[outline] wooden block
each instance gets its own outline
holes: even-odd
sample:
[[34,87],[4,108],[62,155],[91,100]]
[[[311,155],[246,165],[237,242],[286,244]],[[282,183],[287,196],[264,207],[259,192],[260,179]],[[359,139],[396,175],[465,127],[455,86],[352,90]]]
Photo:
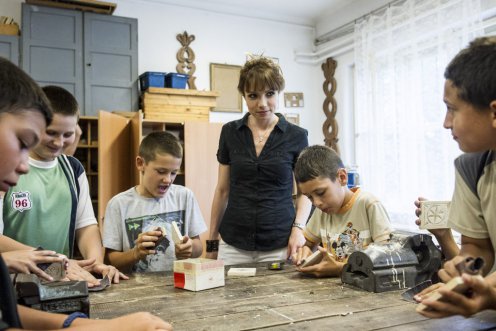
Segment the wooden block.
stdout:
[[207,122],[209,121],[209,117],[204,115],[190,115],[186,114],[182,115],[162,113],[161,114],[155,113],[151,113],[153,114],[144,114],[146,120],[157,120],[166,122],[171,123],[183,123],[187,121],[196,121]]
[[183,237],[176,222],[174,221],[172,221],[172,236],[171,234],[172,239],[175,244],[181,244],[183,241]]
[[217,260],[202,258],[189,258],[191,259],[179,260],[174,261],[174,285],[176,288],[180,288],[192,291],[199,291],[211,288],[219,287],[225,285],[224,268],[224,264],[222,260]]
[[40,5],[60,8],[77,10],[86,11],[103,14],[107,14],[111,15],[114,11],[117,5],[114,3],[95,0],[26,0],[26,3],[36,5]]
[[17,23],[12,23],[14,24],[0,24],[0,35],[19,35],[19,27]]
[[320,262],[322,258],[322,253],[318,250],[303,260],[303,263],[299,266],[301,267],[305,267],[310,266],[316,264]]
[[[468,291],[467,287],[464,283],[462,278],[459,276],[452,279],[442,287],[442,288],[457,292],[457,293],[464,294]],[[441,294],[436,290],[434,291],[429,293],[428,296],[430,298],[435,298],[433,299],[437,301],[439,300],[443,300],[442,294]],[[429,307],[421,303],[419,303],[416,308],[416,311],[419,312],[429,309]],[[475,277],[479,277],[481,278],[483,277],[479,275]]]
[[227,275],[230,277],[251,277],[256,275],[256,268],[230,268]]
[[421,201],[420,205],[421,207],[421,213],[419,218],[421,223],[420,225],[420,229],[435,229],[448,228],[448,220],[450,201]]

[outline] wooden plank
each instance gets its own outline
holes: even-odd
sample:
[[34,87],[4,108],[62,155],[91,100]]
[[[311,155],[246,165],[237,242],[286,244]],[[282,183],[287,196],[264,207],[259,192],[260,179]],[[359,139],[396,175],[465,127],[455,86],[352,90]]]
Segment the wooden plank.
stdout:
[[156,94],[182,95],[194,96],[213,97],[218,97],[219,93],[215,91],[203,91],[195,90],[183,89],[165,88],[151,87],[147,89],[145,93]]
[[143,101],[144,109],[145,109],[150,105],[175,105],[192,106],[196,106],[215,107],[216,103],[215,97],[196,96],[180,95],[174,95],[158,94],[154,95],[147,92],[145,92]]
[[208,116],[209,114],[210,107],[188,106],[187,107],[181,106],[168,105],[164,106],[157,106],[145,107],[144,114],[160,113],[181,114],[192,114],[203,115]]
[[93,0],[26,0],[26,3],[36,5],[40,5],[59,8],[76,10],[87,11],[96,13],[105,14],[111,15],[114,11],[117,5],[115,3]]
[[178,114],[160,113],[162,114],[155,113],[149,114],[145,113],[144,115],[146,119],[151,120],[158,120],[175,123],[183,123],[187,121],[198,121],[207,122],[210,120],[209,119],[208,115],[185,114]]

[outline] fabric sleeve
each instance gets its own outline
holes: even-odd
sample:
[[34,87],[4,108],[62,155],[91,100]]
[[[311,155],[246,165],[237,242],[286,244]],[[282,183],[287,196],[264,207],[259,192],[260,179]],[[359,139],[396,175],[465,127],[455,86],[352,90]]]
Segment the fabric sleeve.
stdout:
[[477,239],[482,239],[489,238],[489,232],[485,222],[479,198],[474,193],[463,179],[457,169],[455,172],[455,187],[452,200],[450,206],[448,222],[449,227],[465,236]]
[[113,197],[109,202],[106,209],[103,225],[103,247],[118,251],[123,251],[123,227],[122,223],[125,222],[121,213],[120,205],[118,197]]
[[217,158],[218,162],[222,164],[227,165],[230,163],[230,159],[229,152],[227,145],[228,141],[227,133],[229,128],[228,129],[229,124],[227,124],[222,127],[220,136],[219,141],[219,145],[217,153]]
[[299,133],[299,135],[296,141],[298,142],[296,148],[297,146],[297,152],[293,161],[293,170],[299,155],[304,148],[308,147],[308,134],[307,130],[303,129],[300,128]]
[[83,228],[90,225],[97,224],[97,222],[93,208],[92,204],[89,190],[89,186],[87,178],[86,173],[83,171],[78,178],[79,187],[80,187],[76,217],[76,224],[75,226],[76,230]]
[[378,201],[374,201],[367,206],[367,213],[371,235],[372,240],[375,242],[382,242],[388,240],[392,231],[391,223],[387,212],[382,203]]
[[316,208],[313,213],[306,226],[303,232],[304,236],[305,236],[306,240],[314,244],[315,245],[320,244],[322,240],[320,236],[321,221],[322,215],[323,217],[322,212],[320,209]]
[[186,206],[186,217],[187,233],[190,238],[197,236],[207,231],[207,228],[203,217],[197,201],[192,191],[188,190],[186,197],[187,201]]

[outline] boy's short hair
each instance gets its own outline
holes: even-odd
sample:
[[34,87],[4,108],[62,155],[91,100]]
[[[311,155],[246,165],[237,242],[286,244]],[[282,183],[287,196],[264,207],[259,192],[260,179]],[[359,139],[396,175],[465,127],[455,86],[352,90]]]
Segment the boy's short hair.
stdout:
[[448,80],[452,81],[454,86],[459,90],[458,97],[464,101],[471,104],[481,111],[487,109],[492,101],[496,100],[496,35],[489,37],[484,37],[473,40],[468,47],[460,51],[451,61],[445,70],[444,77]]
[[0,57],[0,113],[14,113],[23,110],[35,110],[40,112],[45,118],[47,125],[51,124],[52,114],[48,101],[42,90],[34,80],[26,74],[23,70],[4,58]]
[[294,171],[295,175],[295,179],[297,183],[304,183],[313,179],[320,178],[328,178],[334,182],[337,177],[337,173],[339,169],[344,168],[343,162],[334,150],[326,146],[318,145],[314,145],[306,148],[301,152],[297,160]]
[[266,57],[258,56],[247,61],[240,71],[240,76],[238,86],[238,90],[243,96],[246,91],[258,91],[267,88],[280,92],[285,88],[285,81],[282,74],[282,71],[278,64]]
[[157,154],[169,154],[178,159],[182,159],[183,153],[183,149],[177,137],[171,133],[166,131],[155,131],[147,135],[142,141],[140,145],[139,152],[139,156],[143,158],[146,163],[147,163],[156,159]]
[[66,116],[79,116],[79,107],[76,99],[70,92],[63,88],[58,86],[52,85],[41,87],[49,100],[54,114],[60,114]]

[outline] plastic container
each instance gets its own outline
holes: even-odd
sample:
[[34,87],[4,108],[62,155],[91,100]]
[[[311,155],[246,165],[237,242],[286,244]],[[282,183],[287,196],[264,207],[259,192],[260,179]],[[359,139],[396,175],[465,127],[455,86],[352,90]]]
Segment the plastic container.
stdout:
[[358,187],[360,186],[360,179],[358,171],[358,166],[352,166],[346,168],[348,176],[348,180],[347,185],[349,188]]
[[168,73],[165,77],[165,87],[169,88],[184,89],[186,88],[186,85],[189,75],[185,74],[173,73]]
[[165,76],[168,75],[164,72],[145,72],[139,76],[140,86],[141,91],[145,91],[147,88],[152,87],[159,87],[161,88],[165,87]]

